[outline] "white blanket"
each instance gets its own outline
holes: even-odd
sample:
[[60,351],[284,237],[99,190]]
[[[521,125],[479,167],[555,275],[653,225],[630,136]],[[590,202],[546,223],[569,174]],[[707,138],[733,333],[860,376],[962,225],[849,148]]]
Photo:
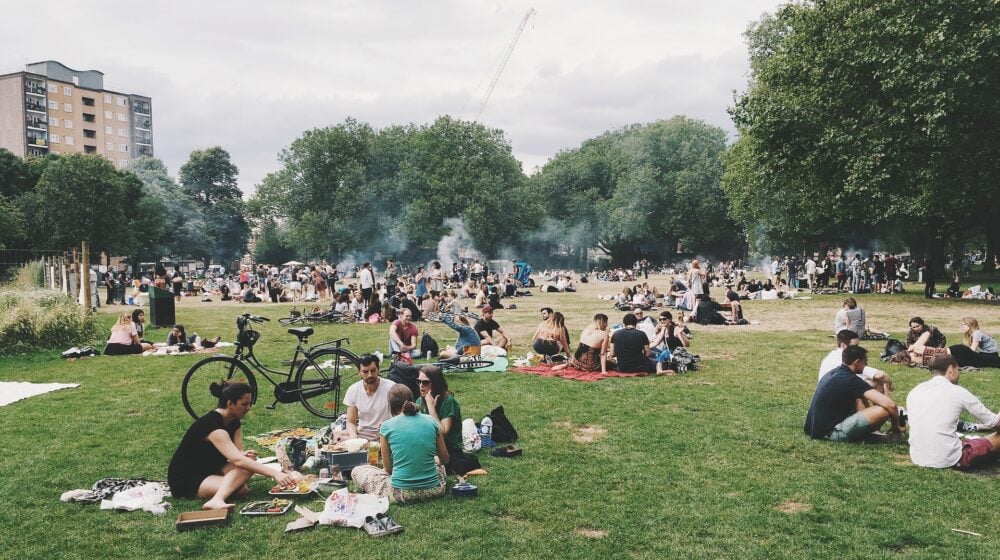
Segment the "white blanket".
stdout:
[[0,383],[0,406],[4,406],[27,398],[62,389],[79,387],[80,384],[55,383],[8,382],[4,381]]

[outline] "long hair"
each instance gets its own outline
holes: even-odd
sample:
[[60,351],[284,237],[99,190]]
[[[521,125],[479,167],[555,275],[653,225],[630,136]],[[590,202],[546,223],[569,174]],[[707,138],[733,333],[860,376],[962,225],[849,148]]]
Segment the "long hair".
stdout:
[[239,382],[222,381],[220,382],[214,382],[209,385],[210,393],[218,399],[218,408],[226,408],[229,402],[237,402],[246,394],[252,394],[252,388],[247,383]]
[[584,330],[584,334],[595,331],[603,331],[607,329],[608,322],[609,320],[607,315],[602,313],[598,313],[594,315],[592,323]]
[[[431,394],[436,395],[438,400],[436,408],[439,413],[445,399],[450,393],[447,382],[440,367],[431,365],[425,365],[420,368],[421,372],[428,377],[431,382]],[[426,408],[426,403],[423,404]]]
[[965,325],[969,327],[968,331],[964,333],[964,340],[966,345],[971,347],[972,343],[972,336],[975,331],[980,329],[978,322],[975,318],[971,317],[963,317],[961,320]]
[[130,312],[126,312],[121,314],[115,324],[112,328],[112,331],[125,330],[130,330],[132,324],[132,320]]
[[408,416],[414,416],[418,411],[416,405],[413,401],[413,392],[405,385],[400,383],[392,386],[389,391],[388,400],[390,412],[394,417],[402,413]]

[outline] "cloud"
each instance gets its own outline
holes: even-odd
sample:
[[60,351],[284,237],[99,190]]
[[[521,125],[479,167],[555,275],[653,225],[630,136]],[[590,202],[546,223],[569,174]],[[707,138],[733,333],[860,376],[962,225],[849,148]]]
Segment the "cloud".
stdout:
[[[746,82],[747,63],[742,34],[750,22],[779,4],[776,0],[732,0],[698,3],[678,0],[605,2],[557,0],[541,3],[524,0],[436,0],[425,2],[370,0],[271,2],[260,0],[225,0],[140,3],[110,0],[99,11],[84,3],[8,5],[0,29],[7,45],[21,48],[0,53],[0,70],[17,72],[28,62],[54,58],[73,68],[103,70],[107,88],[153,97],[155,150],[174,175],[193,150],[219,145],[229,151],[240,170],[240,186],[247,193],[268,173],[277,169],[277,153],[308,129],[336,124],[351,116],[377,127],[409,123],[427,123],[444,114],[473,119],[519,22],[531,5],[538,9],[525,28],[480,120],[488,126],[502,128],[528,173],[562,149],[572,148],[608,129],[684,114],[733,131],[725,109]],[[44,31],[45,41],[37,42],[37,32]]]

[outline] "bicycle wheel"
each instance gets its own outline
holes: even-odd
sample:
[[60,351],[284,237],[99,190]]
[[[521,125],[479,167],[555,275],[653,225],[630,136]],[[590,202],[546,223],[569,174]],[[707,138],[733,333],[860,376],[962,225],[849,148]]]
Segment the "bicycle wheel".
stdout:
[[286,326],[296,324],[303,322],[303,318],[300,316],[292,316],[278,319],[279,323]]
[[208,358],[197,363],[189,370],[183,380],[181,390],[183,404],[188,413],[196,419],[217,408],[218,399],[211,395],[209,388],[210,383],[224,381],[244,381],[251,386],[253,402],[257,400],[257,389],[256,380],[245,364],[233,358],[224,356],[216,356]]
[[328,348],[319,350],[309,355],[299,367],[295,382],[299,397],[304,407],[316,416],[332,419],[338,417],[342,381],[341,372],[358,372],[359,357],[346,349]]

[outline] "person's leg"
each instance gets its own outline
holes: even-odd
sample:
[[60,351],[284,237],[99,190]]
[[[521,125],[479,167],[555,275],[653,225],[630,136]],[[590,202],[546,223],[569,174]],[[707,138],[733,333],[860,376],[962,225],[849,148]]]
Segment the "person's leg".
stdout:
[[979,367],[979,357],[976,352],[967,346],[960,344],[949,347],[950,353],[960,367],[965,367],[970,366],[975,367]]
[[351,470],[351,478],[356,485],[361,488],[363,492],[373,495],[383,497],[389,496],[391,488],[390,485],[390,475],[380,468],[369,465],[360,465]]
[[211,475],[204,480],[199,487],[197,497],[209,499],[203,506],[203,509],[230,509],[236,506],[225,501],[234,495],[241,497],[250,492],[246,484],[253,474],[252,472],[227,464],[223,470],[224,474],[220,475]]

